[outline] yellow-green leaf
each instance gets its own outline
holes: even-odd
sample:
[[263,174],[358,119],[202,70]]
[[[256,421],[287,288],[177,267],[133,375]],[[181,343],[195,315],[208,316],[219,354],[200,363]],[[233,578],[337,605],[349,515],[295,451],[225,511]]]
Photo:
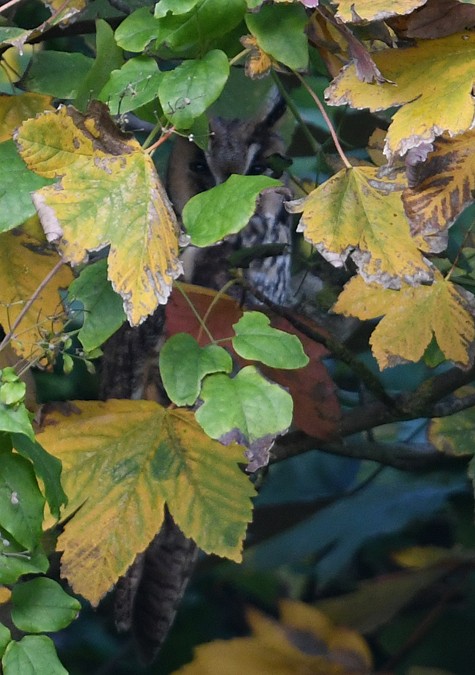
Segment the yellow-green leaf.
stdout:
[[124,308],[131,325],[137,325],[156,309],[158,303],[166,303],[174,280],[181,272],[181,264],[178,258],[178,225],[172,208],[150,157],[135,140],[124,134],[113,124],[104,105],[96,102],[90,106],[88,114],[83,115],[70,106],[61,108],[55,113],[44,114],[23,124],[16,136],[20,153],[30,169],[45,177],[60,178],[59,183],[34,192],[33,199],[44,229],[50,240],[57,241],[63,256],[74,265],[85,261],[88,253],[110,244],[108,274],[114,288],[123,298]]
[[[6,333],[10,330],[25,304],[31,297],[59,260],[56,253],[41,246],[40,242],[33,237],[14,231],[0,234],[0,322]],[[40,358],[44,351],[43,342],[54,342],[55,338],[61,334],[66,319],[59,294],[59,289],[68,287],[73,277],[71,271],[67,266],[63,266],[59,271],[38,295],[14,332],[11,345],[17,354],[28,360]]]
[[350,254],[366,281],[375,281],[386,287],[399,288],[402,282],[415,283],[431,280],[432,274],[410,234],[401,199],[401,185],[386,178],[378,178],[378,169],[371,167],[359,167],[342,170],[312,192],[308,197],[298,202],[291,202],[288,208],[294,212],[303,211],[298,230],[303,232],[306,239],[315,245],[318,251],[335,266],[342,266]]
[[403,49],[384,49],[372,54],[375,63],[388,82],[378,85],[364,83],[357,78],[355,65],[351,64],[343,69],[327,90],[326,94],[328,102],[332,105],[348,104],[356,108],[368,108],[375,111],[396,106],[402,106],[394,115],[386,140],[385,154],[390,160],[395,154],[403,155],[412,148],[432,143],[435,138],[445,132],[455,136],[469,129],[473,121],[473,109],[472,90],[475,61],[475,35],[469,31],[437,39],[420,40],[415,46]]
[[52,97],[34,93],[25,93],[17,96],[0,95],[0,142],[10,139],[15,129],[24,121],[35,116],[40,113],[48,110],[52,111]]
[[336,16],[344,22],[377,21],[381,21],[387,18],[398,15],[404,15],[425,4],[428,0],[393,0],[389,3],[385,0],[338,0],[338,11]]
[[243,461],[243,448],[235,445],[225,447],[206,436],[195,421],[193,413],[185,410],[166,410],[153,401],[111,400],[107,402],[75,402],[69,417],[54,412],[46,421],[45,431],[38,437],[43,446],[63,462],[62,481],[69,500],[64,516],[77,512],[67,525],[59,541],[59,549],[64,550],[62,558],[63,572],[76,592],[84,596],[95,605],[134,561],[136,554],[144,550],[158,531],[162,522],[165,502],[182,531],[204,550],[239,561],[242,554],[242,543],[252,510],[250,498],[255,491],[237,464]]
[[411,224],[411,229],[414,234],[423,236],[431,251],[440,252],[446,248],[447,238],[447,229],[467,205],[474,201],[475,185],[475,131],[469,131],[454,138],[444,135],[434,143],[434,151],[429,154],[427,160],[418,164],[413,171],[413,185],[403,192],[403,201],[405,210]]
[[381,369],[405,362],[416,362],[421,359],[433,336],[446,358],[465,368],[469,367],[473,361],[473,351],[472,344],[475,338],[475,329],[473,315],[474,300],[473,296],[442,277],[441,273],[436,273],[433,285],[405,286],[399,291],[389,290],[373,285],[368,285],[359,277],[352,278],[345,287],[333,308],[334,311],[363,319],[372,319],[383,316],[371,336],[370,342],[373,353]]

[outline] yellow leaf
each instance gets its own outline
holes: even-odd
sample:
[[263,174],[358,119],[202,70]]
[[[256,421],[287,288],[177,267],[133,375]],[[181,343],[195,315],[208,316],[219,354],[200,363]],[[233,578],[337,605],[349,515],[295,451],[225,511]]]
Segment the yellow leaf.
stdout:
[[32,93],[24,93],[24,94],[12,96],[0,94],[0,142],[10,139],[15,129],[24,121],[46,110],[54,110],[51,104],[52,100],[50,96]]
[[241,43],[245,48],[250,50],[249,56],[247,57],[245,65],[245,74],[252,79],[258,79],[267,75],[271,70],[273,63],[272,58],[259,47],[256,37],[249,35],[247,35],[240,38]]
[[458,558],[462,558],[460,551],[455,552],[448,549],[434,546],[412,546],[392,553],[391,558],[401,567],[416,569],[420,569],[438,565],[445,562],[450,562]]
[[[473,441],[475,429],[475,409],[473,406],[455,413],[449,416],[432,419],[430,422],[428,432],[428,438],[433,445],[441,452],[449,456],[460,456],[473,457],[475,453],[475,449]],[[473,396],[475,389],[471,386],[466,386],[461,388],[454,393],[454,397],[459,398],[464,398],[468,396]],[[473,475],[473,458],[469,466],[469,474],[473,481],[475,478]]]
[[178,525],[187,537],[193,538],[203,550],[239,561],[242,555],[242,543],[252,511],[251,497],[254,493],[253,486],[237,465],[243,461],[244,449],[236,445],[224,446],[208,438],[195,421],[193,413],[186,410],[166,410],[153,401],[110,400],[106,402],[74,402],[72,414],[66,417],[56,412],[47,417],[45,429],[39,436],[40,443],[63,463],[62,482],[69,501],[63,517],[71,515],[79,508],[59,539],[58,550],[64,550],[61,568],[75,590],[95,605],[131,564],[137,554],[145,549],[161,526],[165,502]]
[[240,638],[227,641],[217,641],[200,646],[196,649],[194,661],[175,672],[183,675],[214,675],[218,662],[220,675],[293,675],[297,673],[317,675],[361,675],[370,673],[372,661],[370,652],[364,640],[356,632],[335,626],[319,611],[302,603],[286,600],[281,603],[282,618],[280,622],[270,618],[255,610],[249,610],[247,614],[249,623],[253,633],[252,637]]
[[370,341],[373,353],[381,369],[405,362],[416,362],[421,359],[433,336],[446,358],[465,368],[469,367],[473,361],[472,344],[475,338],[475,331],[473,315],[473,296],[445,279],[437,271],[433,285],[405,286],[399,291],[384,289],[379,286],[365,284],[361,277],[353,277],[346,285],[333,308],[333,311],[365,320],[384,316],[373,332]]
[[415,166],[413,185],[404,191],[403,198],[406,214],[410,221],[413,234],[424,237],[431,251],[440,252],[446,248],[447,238],[447,229],[467,205],[474,201],[475,183],[475,131],[469,131],[454,138],[443,135],[434,144],[434,151],[429,154],[427,160]]
[[472,97],[473,73],[475,65],[475,34],[468,32],[437,39],[419,41],[415,46],[403,49],[385,49],[372,54],[374,61],[381,72],[390,82],[378,85],[362,83],[358,78],[354,64],[346,66],[326,91],[327,101],[333,105],[348,104],[356,108],[368,108],[375,111],[395,106],[402,106],[394,115],[386,140],[385,155],[390,159],[396,154],[403,155],[412,148],[417,148],[423,143],[432,143],[435,138],[445,132],[454,137],[470,129],[473,121],[473,102]]
[[377,21],[381,21],[392,16],[408,14],[414,10],[427,2],[427,0],[392,0],[391,4],[385,0],[338,0],[338,11],[336,16],[344,22]]
[[322,255],[336,266],[343,265],[348,255],[352,257],[366,281],[374,281],[391,288],[399,288],[402,282],[415,283],[431,280],[432,274],[410,234],[401,199],[401,186],[387,178],[378,178],[378,169],[371,167],[358,167],[341,171],[316,189],[308,197],[286,206],[294,212],[304,211],[297,230],[303,231],[306,239],[313,244]]
[[[47,249],[36,239],[26,234],[20,234],[18,230],[0,234],[0,323],[7,334],[26,304],[60,259],[56,253]],[[54,343],[62,332],[64,327],[65,317],[59,293],[59,288],[67,288],[73,279],[71,271],[67,266],[63,266],[40,293],[15,330],[11,345],[17,354],[30,361],[40,358],[45,350],[41,343],[46,342]]]
[[150,157],[135,140],[124,134],[114,125],[102,104],[95,102],[85,116],[70,107],[62,107],[54,114],[49,113],[23,123],[16,137],[20,152],[30,169],[45,177],[61,177],[60,183],[35,191],[33,199],[46,233],[50,240],[59,240],[59,247],[66,260],[75,265],[85,261],[88,252],[99,249],[110,243],[111,247],[108,260],[109,277],[115,290],[122,296],[125,311],[131,324],[137,325],[156,309],[158,303],[166,303],[174,280],[183,271],[178,256],[178,226],[175,215]]
[[0,604],[2,604],[6,603],[10,600],[11,596],[11,590],[3,586],[0,586]]

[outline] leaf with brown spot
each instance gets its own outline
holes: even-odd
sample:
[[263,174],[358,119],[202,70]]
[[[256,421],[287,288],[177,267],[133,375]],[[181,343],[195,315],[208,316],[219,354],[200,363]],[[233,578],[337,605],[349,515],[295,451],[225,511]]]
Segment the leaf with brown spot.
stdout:
[[412,185],[403,192],[403,201],[406,213],[411,225],[411,230],[414,235],[423,237],[432,252],[439,252],[445,249],[447,242],[447,230],[466,206],[474,201],[475,187],[475,131],[469,131],[452,139],[447,135],[440,137],[434,144],[434,151],[429,154],[426,161],[417,163],[414,168],[408,170]]
[[21,155],[30,169],[42,176],[61,179],[56,184],[35,191],[33,199],[44,229],[51,241],[58,241],[59,251],[75,266],[87,259],[88,252],[100,249],[109,244],[108,275],[115,291],[122,296],[125,311],[131,325],[137,325],[153,312],[159,303],[166,303],[174,280],[183,271],[178,256],[178,222],[150,157],[136,141],[116,127],[103,104],[95,102],[89,107],[88,114],[83,115],[70,106],[61,108],[55,113],[47,113],[24,123],[15,137]]
[[358,79],[354,63],[346,66],[326,91],[326,97],[329,104],[334,105],[348,104],[357,109],[368,108],[373,112],[396,106],[400,108],[395,112],[386,138],[385,155],[391,161],[397,155],[404,155],[413,148],[417,148],[422,144],[431,144],[435,138],[446,132],[451,136],[456,136],[470,129],[474,120],[472,89],[474,80],[475,54],[475,33],[465,32],[430,40],[420,40],[414,47],[385,49],[372,53],[373,60],[381,72],[392,83],[384,83],[376,86],[362,82]]
[[66,416],[54,411],[46,415],[44,429],[37,437],[46,450],[63,462],[62,482],[69,501],[62,518],[73,515],[59,539],[58,550],[63,550],[62,570],[74,589],[95,605],[129,567],[138,553],[146,548],[161,526],[166,503],[175,521],[186,536],[193,539],[204,551],[241,561],[244,535],[252,513],[253,486],[237,465],[244,460],[244,449],[234,443],[226,447],[208,437],[198,425],[192,412],[183,409],[167,410],[152,401],[110,400],[106,402],[74,401],[75,412]]

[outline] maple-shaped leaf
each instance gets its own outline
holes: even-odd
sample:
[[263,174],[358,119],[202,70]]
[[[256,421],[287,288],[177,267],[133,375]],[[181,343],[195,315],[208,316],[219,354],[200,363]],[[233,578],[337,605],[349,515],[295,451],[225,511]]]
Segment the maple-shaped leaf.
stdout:
[[305,239],[314,244],[323,257],[336,266],[342,266],[350,254],[366,282],[374,281],[388,288],[399,288],[402,282],[417,283],[429,281],[433,275],[410,233],[401,198],[401,186],[388,178],[378,178],[378,169],[373,167],[353,167],[339,172],[301,200],[286,203],[286,208],[293,213],[303,211],[298,230],[304,233]]
[[53,111],[52,98],[49,96],[33,93],[24,93],[24,94],[12,96],[6,95],[0,95],[0,142],[10,139],[15,129],[24,121],[30,118],[34,117],[38,114],[47,110]]
[[38,438],[47,451],[61,460],[63,465],[62,482],[69,501],[63,517],[76,513],[59,539],[58,548],[63,551],[62,570],[74,589],[95,605],[132,563],[136,555],[146,548],[163,523],[165,502],[175,521],[186,536],[194,539],[203,550],[240,561],[242,553],[242,543],[252,510],[250,498],[254,493],[252,485],[237,465],[243,461],[243,448],[236,445],[225,447],[206,436],[196,422],[193,413],[185,410],[166,410],[153,401],[110,400],[106,402],[74,402],[68,417],[54,411],[46,417],[45,428]]
[[383,317],[372,333],[370,340],[372,351],[381,369],[406,362],[418,362],[434,337],[445,358],[466,369],[473,363],[474,351],[475,328],[473,315],[475,306],[474,297],[436,272],[433,285],[405,286],[399,291],[385,289],[379,286],[365,284],[361,277],[353,277],[346,285],[333,308],[334,311],[350,316],[355,316],[363,320]]
[[469,131],[454,138],[444,135],[435,141],[433,150],[424,162],[420,162],[408,170],[411,185],[403,193],[403,203],[414,235],[423,236],[431,252],[439,252],[445,249],[447,244],[447,228],[451,225],[466,206],[474,201],[475,187],[475,132]]
[[355,631],[334,624],[321,612],[303,603],[286,600],[280,603],[281,621],[266,616],[257,610],[248,610],[247,617],[252,633],[250,637],[235,638],[231,640],[217,640],[197,647],[193,661],[180,669],[180,675],[210,675],[216,671],[216,663],[226,663],[226,675],[261,675],[269,673],[276,675],[291,675],[307,673],[314,675],[369,675],[372,663],[371,653],[364,639]]
[[475,64],[475,35],[469,31],[437,39],[419,41],[415,46],[404,49],[384,49],[372,54],[375,63],[388,82],[376,86],[359,81],[354,64],[347,65],[326,91],[327,102],[332,105],[348,104],[355,108],[366,108],[376,111],[396,106],[402,106],[394,115],[386,139],[385,154],[390,161],[396,155],[404,155],[412,148],[430,147],[435,138],[445,132],[454,137],[469,129],[473,121],[473,102],[472,98],[473,72]]
[[[10,330],[25,305],[58,262],[58,257],[56,253],[43,247],[37,239],[26,234],[13,231],[0,234],[0,323],[6,333]],[[40,358],[44,351],[43,342],[52,340],[62,332],[66,320],[59,293],[59,289],[68,287],[73,277],[71,270],[67,266],[63,266],[40,292],[14,332],[11,345],[17,354],[30,361]]]
[[124,134],[114,125],[103,104],[92,102],[88,114],[83,115],[70,106],[62,107],[55,113],[47,113],[24,123],[15,136],[20,153],[30,169],[44,177],[61,178],[58,183],[34,192],[33,199],[44,229],[50,240],[56,241],[65,259],[75,265],[87,259],[88,251],[95,251],[109,244],[108,271],[114,290],[122,296],[126,313],[131,325],[137,325],[156,309],[158,303],[166,303],[173,281],[183,271],[178,256],[178,225],[172,208],[150,157],[135,140]]
[[390,4],[384,0],[337,0],[338,10],[336,17],[346,23],[355,23],[367,21],[381,21],[392,16],[403,15],[407,14],[411,12],[427,2],[427,0],[393,0]]

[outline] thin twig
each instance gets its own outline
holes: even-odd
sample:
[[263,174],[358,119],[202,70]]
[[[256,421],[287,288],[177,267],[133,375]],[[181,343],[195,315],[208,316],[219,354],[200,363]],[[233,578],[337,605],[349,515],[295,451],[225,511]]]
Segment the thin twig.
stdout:
[[297,71],[293,71],[295,76],[296,76],[307,91],[316,104],[326,123],[333,140],[336,149],[345,166],[351,170],[352,166],[345,154],[339,141],[338,137],[331,121],[323,105],[315,93],[301,75]]
[[0,7],[0,13],[2,13],[9,9],[20,2],[22,1],[20,0],[9,0],[6,4]]
[[60,269],[64,265],[64,261],[61,258],[50,271],[39,285],[31,297],[26,303],[8,332],[0,344],[0,352],[8,344],[13,337],[17,328],[35,301],[39,296],[44,288]]

